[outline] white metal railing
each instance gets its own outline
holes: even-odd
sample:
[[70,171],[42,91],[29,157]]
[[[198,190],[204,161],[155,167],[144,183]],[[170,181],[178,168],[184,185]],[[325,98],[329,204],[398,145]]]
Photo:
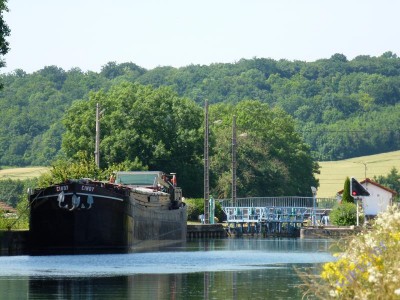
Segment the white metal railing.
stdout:
[[260,197],[238,198],[236,202],[236,206],[232,206],[232,199],[226,199],[218,200],[220,203],[225,214],[226,214],[228,223],[249,223],[272,222],[277,222],[282,223],[284,222],[295,223],[305,222],[309,217],[316,222],[326,215],[326,211],[332,208],[338,201],[334,198],[315,198],[315,208],[314,205],[314,197],[299,197],[293,196],[291,197]]
[[311,214],[310,208],[304,207],[225,207],[224,211],[227,217],[227,223],[239,223],[272,222],[272,221],[279,222],[303,222],[306,217]]
[[[313,208],[305,207],[275,207],[225,207],[223,210],[227,217],[226,222],[231,223],[253,223],[268,222],[291,223],[302,223],[309,218],[313,218]],[[315,212],[316,223],[319,219],[321,221],[323,216],[326,215],[326,209],[317,209]]]
[[[313,207],[313,197],[287,196],[281,197],[257,197],[237,198],[235,207],[309,207],[307,208]],[[316,209],[331,209],[337,203],[337,199],[333,198],[316,198]],[[229,207],[233,207],[231,199],[221,199],[217,201],[221,204],[222,208]]]

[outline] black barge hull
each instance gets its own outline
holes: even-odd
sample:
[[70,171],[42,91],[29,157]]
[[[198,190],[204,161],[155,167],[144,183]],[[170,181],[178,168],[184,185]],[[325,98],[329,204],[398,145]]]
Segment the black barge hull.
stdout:
[[30,196],[31,212],[30,216],[29,253],[33,255],[54,254],[116,253],[126,253],[136,251],[144,251],[186,241],[186,223],[187,213],[184,205],[176,209],[159,209],[152,207],[147,207],[134,201],[129,195],[129,189],[117,185],[97,182],[72,182],[67,184],[57,185],[43,189]]

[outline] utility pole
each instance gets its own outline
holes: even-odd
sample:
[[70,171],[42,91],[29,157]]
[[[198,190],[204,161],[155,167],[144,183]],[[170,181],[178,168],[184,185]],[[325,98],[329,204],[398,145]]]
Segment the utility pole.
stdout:
[[98,102],[96,105],[96,127],[95,146],[95,153],[94,151],[95,157],[95,163],[98,168],[100,168],[100,152],[99,148],[100,140],[100,119],[102,115],[104,112],[104,110],[100,111],[100,106]]
[[313,186],[311,186],[311,189],[313,197],[313,204],[312,221],[312,225],[315,226],[317,225],[316,220],[316,203],[317,189]]
[[98,166],[96,167],[100,167],[100,154],[99,150],[100,136],[100,107],[98,102],[96,105],[96,127],[95,146],[95,153],[94,151],[95,157],[95,164]]
[[209,129],[208,108],[208,102],[206,99],[205,104],[205,118],[204,122],[205,126],[204,133],[204,222],[205,224],[209,224],[209,208],[210,210],[209,203]]
[[237,166],[236,155],[237,139],[236,134],[237,136],[236,129],[236,117],[234,114],[232,124],[232,206],[236,208],[236,170]]
[[367,179],[367,163],[365,162],[353,162],[356,163],[363,164],[364,166],[364,178],[366,182]]

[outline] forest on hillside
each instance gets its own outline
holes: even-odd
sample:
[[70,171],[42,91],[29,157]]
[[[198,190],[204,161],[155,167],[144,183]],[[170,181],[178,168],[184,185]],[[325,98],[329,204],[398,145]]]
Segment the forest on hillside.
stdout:
[[[202,109],[206,99],[212,105],[235,105],[246,100],[257,100],[273,108],[281,108],[296,120],[295,129],[311,148],[315,160],[335,160],[396,150],[400,149],[400,120],[398,116],[400,112],[400,59],[393,52],[387,52],[378,57],[360,55],[349,61],[343,54],[334,54],[329,58],[310,62],[267,59],[263,58],[243,59],[237,62],[206,65],[192,65],[180,68],[163,67],[147,70],[133,63],[120,63],[110,62],[103,66],[100,72],[83,71],[78,68],[64,70],[56,66],[49,66],[30,74],[20,70],[1,75],[0,80],[4,87],[0,92],[0,165],[16,166],[49,165],[60,152],[65,128],[65,117],[75,101],[87,101],[99,92],[108,93],[113,87],[128,82],[155,88],[168,87],[180,97],[191,99]],[[87,107],[94,116],[96,107]],[[106,108],[107,114],[114,108]]]

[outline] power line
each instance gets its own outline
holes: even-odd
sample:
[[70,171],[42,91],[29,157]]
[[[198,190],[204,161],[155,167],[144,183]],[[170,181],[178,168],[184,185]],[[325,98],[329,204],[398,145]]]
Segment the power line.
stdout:
[[400,133],[400,129],[387,129],[389,130],[381,129],[376,129],[372,130],[296,130],[299,132],[305,132],[330,133],[366,133],[370,134],[372,132],[387,132]]

